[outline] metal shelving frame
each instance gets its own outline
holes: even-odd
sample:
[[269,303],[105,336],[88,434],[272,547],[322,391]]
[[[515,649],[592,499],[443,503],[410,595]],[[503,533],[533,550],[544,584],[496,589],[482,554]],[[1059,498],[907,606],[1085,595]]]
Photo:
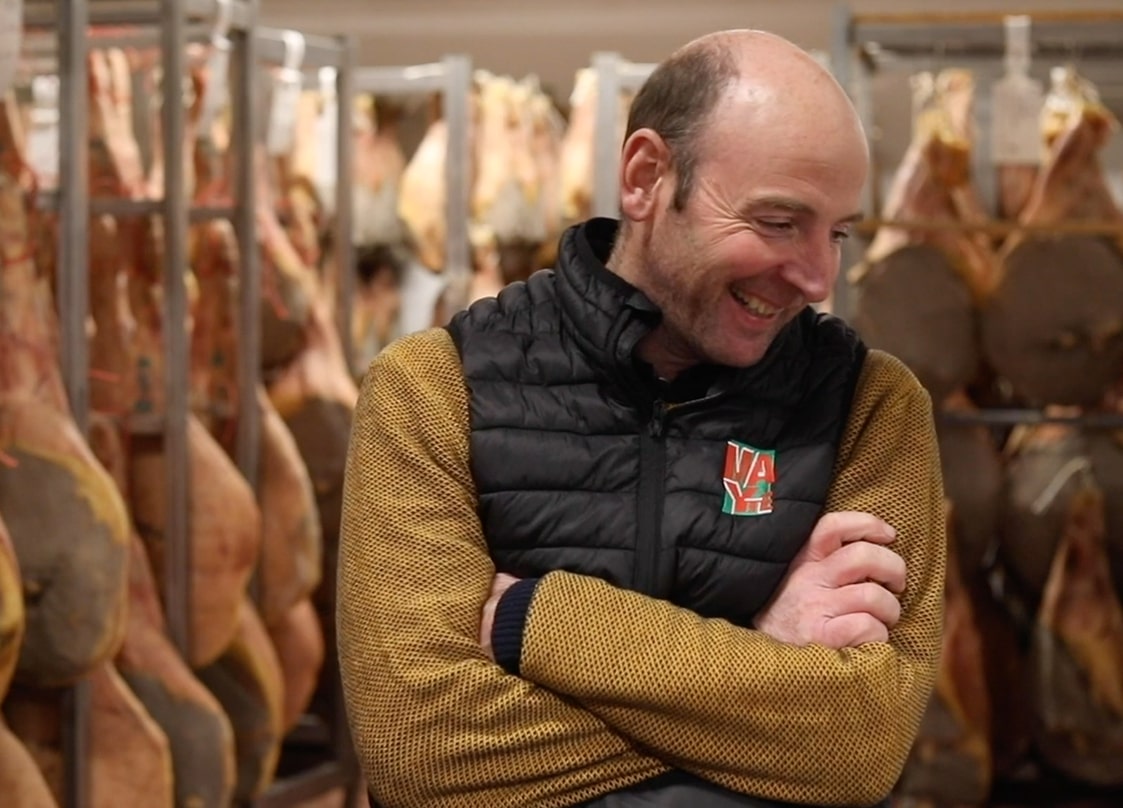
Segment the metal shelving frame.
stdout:
[[[186,323],[187,293],[182,268],[187,265],[187,230],[189,223],[227,217],[234,225],[240,256],[239,386],[250,406],[241,407],[236,452],[237,466],[251,483],[257,482],[260,426],[252,392],[259,381],[260,323],[260,273],[256,238],[253,153],[258,101],[255,83],[260,58],[270,60],[274,38],[255,30],[257,0],[210,0],[31,0],[24,11],[26,30],[57,30],[56,62],[60,79],[60,129],[59,190],[36,199],[41,208],[57,208],[60,222],[58,297],[62,373],[76,422],[84,431],[88,423],[88,346],[83,326],[88,312],[88,223],[91,213],[110,213],[123,216],[162,215],[164,226],[164,323]],[[195,207],[187,200],[183,161],[166,160],[164,196],[157,200],[91,199],[85,143],[89,120],[87,49],[92,46],[157,44],[161,51],[164,98],[178,98],[186,69],[186,44],[205,40],[220,12],[228,13],[232,43],[231,92],[235,160],[234,199],[229,207]],[[165,437],[168,512],[164,602],[169,634],[176,647],[185,654],[190,642],[190,581],[189,468],[186,429],[188,413],[188,338],[185,328],[167,328],[164,334],[166,411],[162,419],[133,418],[130,429]],[[89,684],[83,680],[67,690],[63,695],[66,779],[65,808],[86,808],[89,804]],[[336,765],[287,782],[277,782],[257,804],[282,807],[342,785],[353,795],[358,773],[341,709],[333,728]],[[343,268],[350,266],[349,120],[341,103],[337,213],[337,259]],[[339,98],[350,97],[348,40],[312,41],[308,61],[336,67]],[[186,114],[182,104],[162,105],[163,153],[177,155],[185,138]],[[96,25],[139,26],[139,31],[107,36],[87,32]],[[349,286],[341,282],[341,308],[349,313]],[[349,331],[343,319],[344,345],[349,347]]]
[[620,147],[617,129],[619,96],[622,91],[637,91],[657,65],[653,63],[639,63],[628,61],[616,52],[602,51],[593,54],[592,67],[596,75],[596,112],[594,130],[594,166],[592,212],[594,216],[619,218],[619,189]]
[[[989,86],[1003,74],[1006,43],[1005,23],[1008,15],[1000,12],[854,13],[847,4],[838,4],[833,11],[830,63],[837,80],[850,93],[868,134],[875,131],[872,79],[876,74],[891,71],[909,73],[951,66],[968,68],[978,81],[973,110],[979,132],[972,149],[974,181],[984,202],[993,206],[996,190],[989,139],[992,118]],[[1028,13],[1034,74],[1043,77],[1050,66],[1071,61],[1099,88],[1105,102],[1119,110],[1123,104],[1123,11],[1081,11],[1076,9]],[[834,312],[845,318],[853,309],[853,291],[841,273],[835,288]],[[875,221],[878,215],[879,196],[872,180],[866,187],[862,202],[864,211]],[[844,267],[858,262],[863,246],[852,241],[844,257]]]
[[[349,95],[339,97],[349,101],[355,94],[366,93],[390,96],[410,96],[441,93],[444,118],[448,129],[445,168],[446,196],[446,234],[445,269],[449,290],[466,289],[472,272],[468,228],[470,217],[470,197],[469,170],[471,157],[469,143],[470,109],[473,75],[471,58],[462,54],[448,54],[440,62],[403,66],[362,66],[354,68]],[[462,307],[467,301],[451,301],[454,310]]]
[[[1006,15],[996,12],[892,14],[856,14],[844,3],[834,7],[831,65],[838,82],[850,93],[868,134],[875,131],[872,77],[880,71],[921,71],[953,65],[971,70],[980,88],[975,97],[975,115],[980,134],[973,147],[973,176],[984,202],[993,203],[995,188],[988,136],[991,123],[990,94],[984,90],[1003,74],[1006,43]],[[1055,63],[1075,62],[1083,75],[1096,84],[1108,104],[1123,105],[1123,12],[1075,10],[1029,13],[1032,56],[1039,74]],[[979,424],[1000,430],[1021,424],[1066,423],[1086,429],[1118,429],[1123,427],[1123,414],[1090,412],[1077,416],[1053,416],[1037,408],[988,409],[974,413],[937,412],[942,423]],[[853,290],[841,272],[834,291],[834,312],[845,318],[853,309]],[[863,195],[863,209],[876,220],[878,199],[870,182]],[[843,267],[857,263],[865,246],[852,239],[845,252]]]
[[[316,70],[332,67],[335,71],[335,88],[337,103],[336,159],[338,168],[335,191],[333,232],[334,236],[333,257],[339,270],[336,306],[336,316],[345,358],[350,364],[353,352],[350,326],[351,307],[354,291],[354,273],[348,269],[353,265],[353,246],[351,242],[351,194],[350,171],[352,146],[350,110],[344,99],[350,98],[354,69],[352,65],[353,42],[349,37],[300,34],[304,47],[302,65],[305,87],[316,88],[320,86]],[[284,29],[259,26],[255,29],[257,65],[282,65],[287,55]]]
[[[353,348],[350,325],[354,283],[351,214],[352,197],[350,175],[352,140],[350,99],[353,92],[352,40],[346,36],[321,36],[302,34],[303,50],[301,65],[305,87],[319,88],[318,70],[322,68],[334,68],[337,105],[336,151],[337,171],[334,205],[334,239],[332,259],[336,262],[337,279],[336,319],[347,367],[351,366]],[[333,648],[329,648],[324,670],[333,679],[334,703],[327,731],[332,759],[295,774],[275,780],[261,796],[252,801],[253,808],[285,808],[341,787],[344,791],[344,805],[352,806],[358,793],[359,772],[341,694]],[[254,32],[256,66],[285,64],[287,53],[286,30],[258,26]],[[243,303],[254,305],[255,351],[259,351],[258,306],[259,292]],[[258,362],[256,352],[253,365],[255,374]]]

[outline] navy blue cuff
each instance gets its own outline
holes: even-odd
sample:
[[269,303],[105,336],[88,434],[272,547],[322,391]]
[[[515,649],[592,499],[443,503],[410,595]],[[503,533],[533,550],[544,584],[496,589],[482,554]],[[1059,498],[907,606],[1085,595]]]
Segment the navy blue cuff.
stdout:
[[494,613],[492,629],[492,647],[496,662],[509,673],[518,675],[520,663],[524,630],[528,612],[539,578],[527,578],[519,581],[507,589],[501,597]]

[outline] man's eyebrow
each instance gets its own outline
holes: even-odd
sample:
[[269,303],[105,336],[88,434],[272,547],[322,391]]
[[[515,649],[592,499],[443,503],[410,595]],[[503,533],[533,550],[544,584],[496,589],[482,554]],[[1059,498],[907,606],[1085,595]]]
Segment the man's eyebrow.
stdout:
[[[782,210],[792,213],[804,215],[814,215],[816,212],[814,208],[803,201],[789,197],[779,196],[769,196],[753,199],[748,206],[748,211],[755,211],[768,208]],[[855,212],[839,220],[837,224],[851,224],[862,220],[865,215],[861,212]]]

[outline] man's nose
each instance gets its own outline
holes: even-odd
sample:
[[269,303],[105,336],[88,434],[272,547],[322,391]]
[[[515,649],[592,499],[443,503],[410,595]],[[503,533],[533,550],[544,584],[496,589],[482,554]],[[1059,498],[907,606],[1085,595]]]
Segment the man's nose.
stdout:
[[823,239],[805,239],[801,247],[785,267],[785,279],[800,291],[805,300],[810,303],[819,303],[827,299],[833,287],[834,280],[839,270],[840,252],[837,244],[829,238]]

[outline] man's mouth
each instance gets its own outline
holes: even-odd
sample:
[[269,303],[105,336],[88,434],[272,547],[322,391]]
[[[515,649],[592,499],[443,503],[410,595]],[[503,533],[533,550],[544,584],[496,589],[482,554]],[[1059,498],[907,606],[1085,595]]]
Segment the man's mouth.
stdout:
[[768,319],[776,317],[781,311],[781,309],[754,295],[742,293],[735,290],[731,290],[731,294],[737,302],[751,314],[757,317]]

